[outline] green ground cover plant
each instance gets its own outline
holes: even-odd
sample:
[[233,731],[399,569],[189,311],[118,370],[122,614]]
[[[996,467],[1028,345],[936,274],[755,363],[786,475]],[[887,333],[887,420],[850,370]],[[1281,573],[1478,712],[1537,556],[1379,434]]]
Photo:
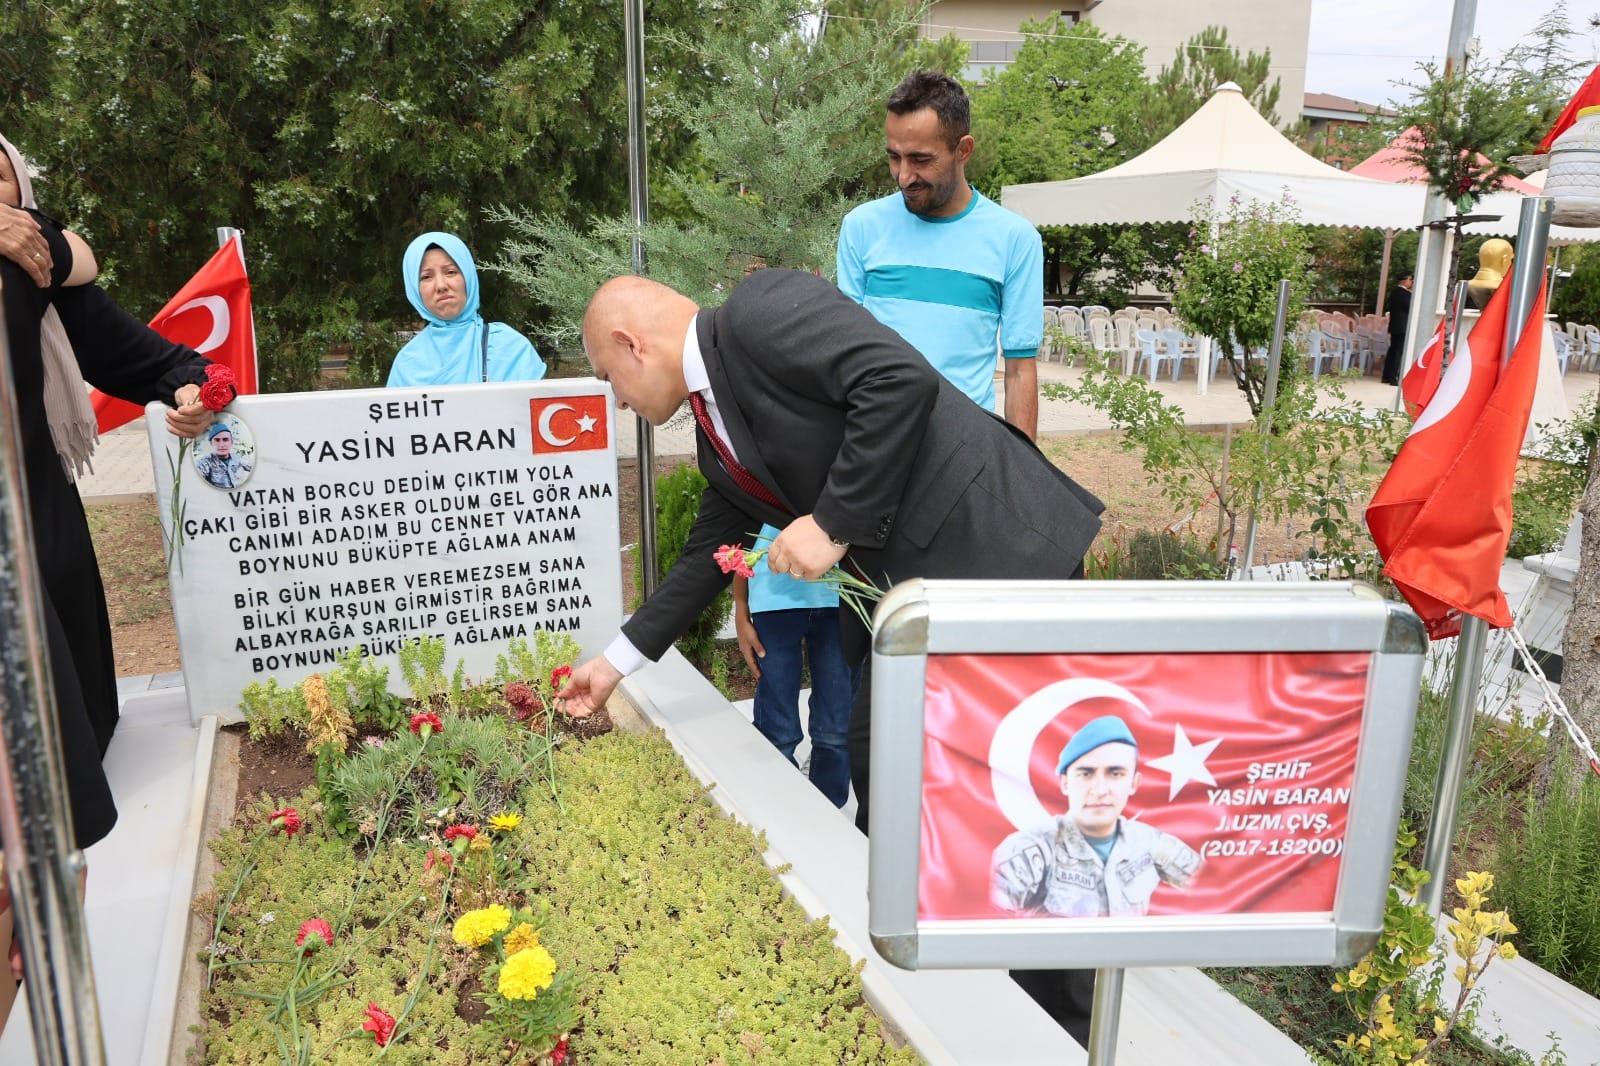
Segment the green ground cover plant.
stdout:
[[[382,731],[374,714],[348,716],[356,676],[374,686],[370,664],[275,693],[260,690],[248,707],[266,708],[260,734],[294,731],[317,753],[318,783],[297,796],[256,798],[212,847],[220,862],[217,896],[196,904],[212,919],[208,987],[202,1002],[206,1064],[392,1063],[674,1064],[687,1062],[914,1063],[916,1053],[893,1044],[863,1000],[858,968],[835,946],[827,922],[811,922],[766,868],[762,838],[720,814],[661,735],[617,733],[583,737],[562,719],[551,693],[577,649],[556,639],[512,648],[491,681],[453,693],[417,676],[430,701],[406,706],[406,724]],[[428,648],[408,653],[409,670],[445,675]],[[337,759],[327,756],[343,720],[351,726]]]

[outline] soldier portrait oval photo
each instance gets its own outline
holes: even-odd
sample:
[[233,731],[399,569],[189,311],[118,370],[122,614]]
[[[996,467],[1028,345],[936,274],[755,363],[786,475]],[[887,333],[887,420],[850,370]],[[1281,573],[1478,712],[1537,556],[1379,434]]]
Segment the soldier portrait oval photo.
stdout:
[[240,489],[249,479],[256,463],[256,450],[254,438],[248,426],[238,416],[228,412],[218,413],[215,421],[203,431],[194,443],[194,469],[207,485],[222,490]]

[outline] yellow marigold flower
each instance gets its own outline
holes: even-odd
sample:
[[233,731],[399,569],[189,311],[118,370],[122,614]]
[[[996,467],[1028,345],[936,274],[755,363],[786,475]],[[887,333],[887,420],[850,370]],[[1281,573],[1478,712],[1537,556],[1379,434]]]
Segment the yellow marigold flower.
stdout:
[[489,820],[489,826],[497,831],[506,832],[512,831],[518,828],[522,821],[522,815],[512,812],[502,812],[493,816]]
[[534,1000],[539,992],[552,984],[557,963],[544,947],[536,945],[515,953],[508,957],[499,974],[498,991],[501,996],[509,1000]]
[[1513,944],[1509,942],[1503,942],[1498,946],[1497,953],[1502,959],[1509,960],[1516,958],[1518,954],[1517,950]]
[[492,844],[490,840],[486,835],[481,834],[471,839],[468,846],[470,850],[484,851],[492,849]]
[[460,916],[453,926],[452,935],[455,942],[464,946],[476,948],[488,943],[494,936],[507,928],[510,924],[511,914],[507,908],[497,903],[487,907],[467,912]]
[[531,924],[525,922],[519,924],[508,933],[504,940],[504,949],[508,957],[540,944],[539,931]]

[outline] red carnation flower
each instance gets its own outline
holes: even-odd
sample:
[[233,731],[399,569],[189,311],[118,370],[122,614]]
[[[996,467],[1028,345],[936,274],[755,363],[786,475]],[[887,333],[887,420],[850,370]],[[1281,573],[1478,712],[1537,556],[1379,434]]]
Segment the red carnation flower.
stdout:
[[559,693],[573,674],[571,665],[563,665],[554,669],[551,674],[550,680],[553,691]]
[[214,412],[221,412],[236,396],[235,379],[232,369],[222,364],[211,363],[206,366],[207,381],[201,386],[199,397],[203,406]]
[[508,704],[513,708],[514,716],[519,720],[525,721],[533,716],[536,708],[536,696],[530,687],[522,682],[512,682],[506,685],[503,694]]
[[748,561],[746,552],[741,545],[735,544],[721,546],[714,554],[714,559],[721,570],[725,574],[734,574],[748,578],[753,576],[753,570]]
[[470,841],[478,835],[476,827],[469,824],[460,824],[447,827],[444,831],[443,836],[446,841],[453,841],[458,838]]
[[295,807],[287,807],[270,813],[269,824],[274,832],[281,831],[287,836],[291,838],[302,829],[302,821]]
[[569,1054],[568,1045],[568,1036],[564,1033],[559,1039],[549,1055],[550,1066],[561,1066],[567,1059]]
[[385,1047],[391,1039],[397,1024],[395,1018],[383,1010],[375,1003],[369,1002],[366,1011],[366,1019],[361,1026],[362,1030],[373,1034],[377,1047]]
[[430,711],[414,714],[410,720],[410,731],[427,738],[431,733],[443,732],[443,722],[436,713]]
[[324,919],[309,919],[301,924],[295,942],[297,947],[301,947],[308,952],[317,950],[323,947],[333,947],[334,935],[330,926]]

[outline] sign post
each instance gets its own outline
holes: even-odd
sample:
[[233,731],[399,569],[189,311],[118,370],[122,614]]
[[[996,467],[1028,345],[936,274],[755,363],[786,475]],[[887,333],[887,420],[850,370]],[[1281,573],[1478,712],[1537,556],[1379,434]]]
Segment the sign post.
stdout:
[[892,590],[877,608],[873,655],[869,931],[879,954],[901,967],[1098,968],[1090,1062],[1111,1063],[1124,966],[1343,965],[1369,951],[1381,931],[1426,637],[1414,613],[1353,583],[911,581]]

